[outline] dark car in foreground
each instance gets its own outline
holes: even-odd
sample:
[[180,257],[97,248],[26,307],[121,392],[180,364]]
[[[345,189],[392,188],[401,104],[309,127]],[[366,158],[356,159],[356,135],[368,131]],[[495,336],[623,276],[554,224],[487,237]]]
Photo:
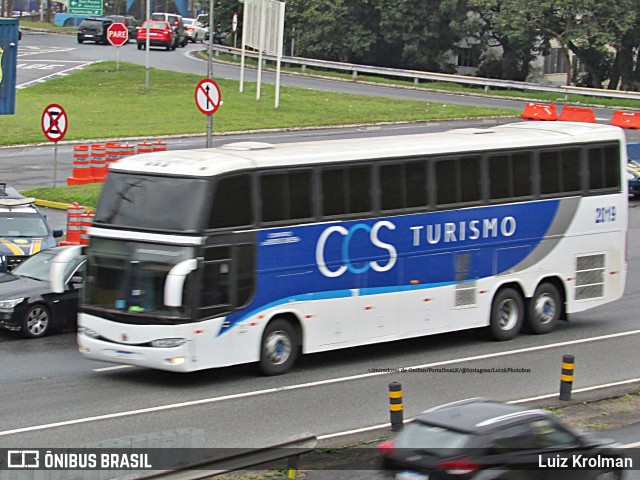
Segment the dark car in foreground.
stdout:
[[16,267],[12,272],[0,275],[0,326],[12,331],[16,331],[29,338],[36,338],[44,336],[53,330],[72,327],[76,324],[78,297],[82,282],[81,270],[84,263],[81,246],[69,246],[55,247],[41,251]]
[[86,41],[92,41],[96,43],[107,44],[109,43],[107,37],[107,28],[114,22],[111,19],[99,17],[87,17],[79,24],[77,35],[77,42],[82,43]]
[[563,425],[550,412],[479,398],[475,398],[447,404],[427,410],[410,423],[393,439],[379,445],[378,450],[382,456],[384,469],[394,473],[397,480],[447,480],[451,479],[500,480],[538,479],[555,480],[591,479],[606,480],[620,479],[630,460],[614,442],[574,431]]

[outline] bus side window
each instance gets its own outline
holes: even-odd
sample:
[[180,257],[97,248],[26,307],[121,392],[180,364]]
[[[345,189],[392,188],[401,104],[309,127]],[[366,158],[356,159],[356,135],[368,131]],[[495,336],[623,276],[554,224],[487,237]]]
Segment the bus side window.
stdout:
[[372,211],[372,178],[370,166],[353,166],[346,168],[327,168],[322,171],[322,192],[323,216],[329,216],[360,213],[367,213]]
[[309,219],[313,217],[312,206],[312,170],[303,170],[301,171],[290,171],[286,173],[271,173],[260,175],[261,220],[265,223],[296,219],[295,220]]
[[245,226],[251,225],[253,221],[252,216],[252,194],[250,178],[249,174],[241,174],[220,178],[216,184],[212,208],[208,224],[208,228],[212,229]]
[[613,188],[620,189],[619,151],[619,146],[607,146],[605,147],[597,147],[588,149],[589,181],[589,189],[590,191],[608,188]]

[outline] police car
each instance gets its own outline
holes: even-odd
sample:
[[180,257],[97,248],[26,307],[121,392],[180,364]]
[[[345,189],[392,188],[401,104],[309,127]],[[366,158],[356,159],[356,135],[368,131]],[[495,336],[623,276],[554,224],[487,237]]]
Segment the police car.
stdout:
[[24,260],[41,250],[56,246],[56,238],[63,236],[63,230],[52,230],[46,222],[46,217],[36,208],[34,198],[26,198],[5,183],[0,182],[0,272],[9,271]]

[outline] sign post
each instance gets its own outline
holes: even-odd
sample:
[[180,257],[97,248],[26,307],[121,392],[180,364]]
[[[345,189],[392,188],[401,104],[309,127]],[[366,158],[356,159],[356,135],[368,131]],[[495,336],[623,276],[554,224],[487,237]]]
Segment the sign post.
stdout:
[[209,78],[205,78],[199,82],[195,90],[195,98],[196,104],[199,110],[208,117],[207,124],[207,132],[206,147],[209,148],[212,146],[212,114],[216,112],[220,105],[222,105],[220,88],[215,81]]
[[44,108],[41,120],[41,125],[44,135],[49,141],[54,142],[54,170],[53,187],[56,187],[57,179],[57,142],[63,139],[67,131],[68,125],[68,117],[63,107],[57,104],[51,104]]
[[126,26],[122,23],[112,23],[107,29],[107,39],[112,45],[117,47],[117,63],[116,70],[119,71],[119,48],[123,45],[127,43],[129,38],[128,30]]

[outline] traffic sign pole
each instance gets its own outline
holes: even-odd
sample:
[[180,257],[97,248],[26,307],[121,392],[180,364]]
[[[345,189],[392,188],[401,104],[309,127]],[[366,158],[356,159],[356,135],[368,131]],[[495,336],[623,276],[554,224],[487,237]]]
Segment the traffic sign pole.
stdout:
[[122,23],[112,23],[107,29],[107,39],[112,45],[117,47],[117,55],[116,70],[119,71],[119,51],[120,47],[128,42],[129,38],[128,30],[126,26]]
[[209,78],[202,79],[196,87],[194,96],[198,109],[204,114],[208,116],[207,123],[207,130],[206,147],[209,148],[212,146],[212,134],[213,130],[212,123],[212,114],[216,112],[220,105],[222,105],[220,88],[215,81]]
[[63,107],[57,104],[51,104],[44,108],[41,120],[41,127],[46,138],[54,143],[54,164],[53,187],[57,187],[57,142],[63,139],[66,133],[68,126],[68,122],[67,115]]

